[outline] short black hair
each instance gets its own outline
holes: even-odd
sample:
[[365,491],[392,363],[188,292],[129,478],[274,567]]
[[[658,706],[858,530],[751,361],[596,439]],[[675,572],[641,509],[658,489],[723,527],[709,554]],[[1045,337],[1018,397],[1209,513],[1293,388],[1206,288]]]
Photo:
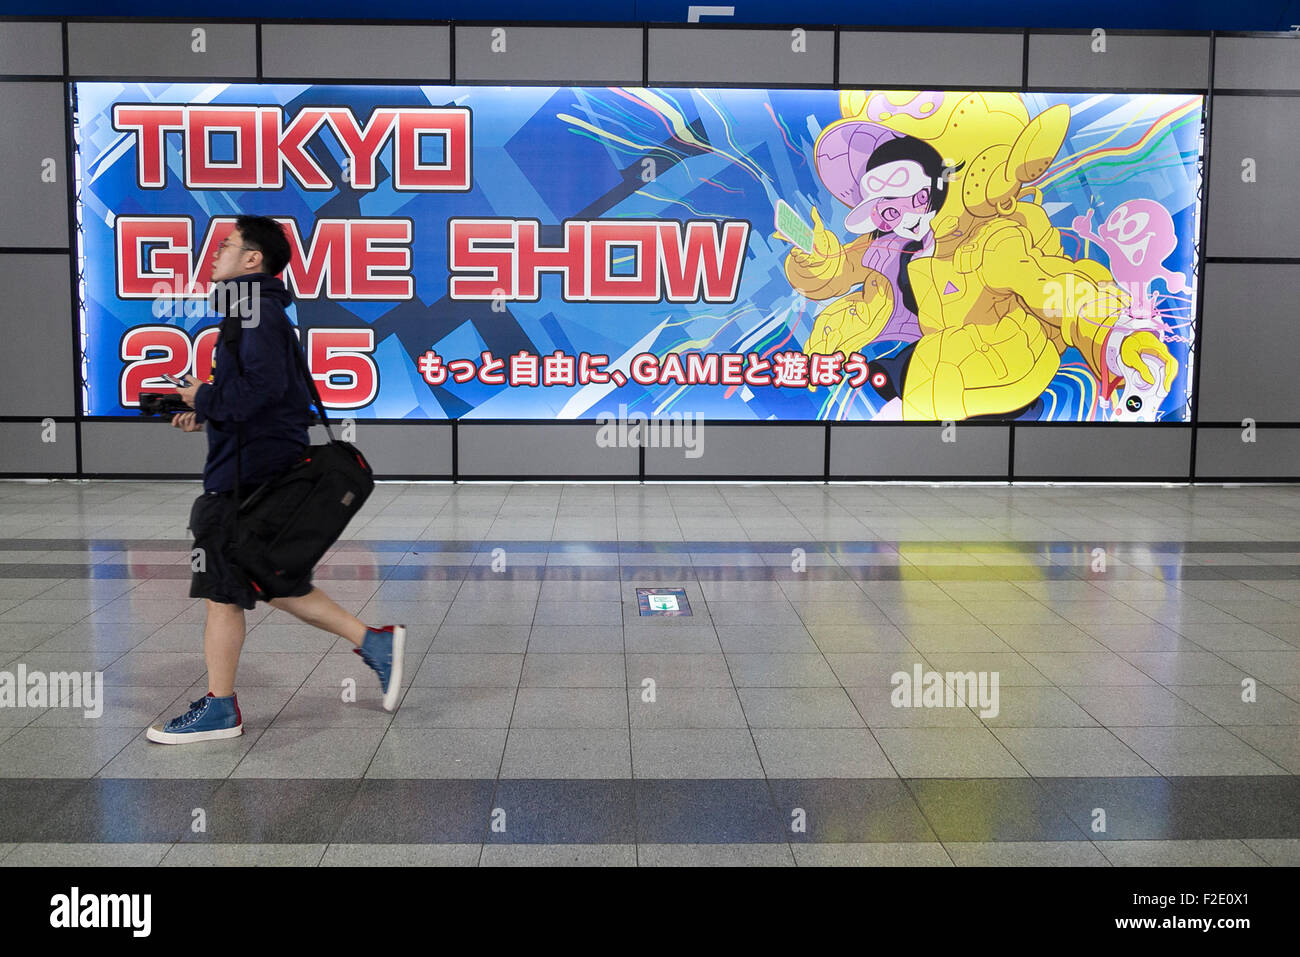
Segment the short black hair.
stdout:
[[241,215],[236,218],[236,226],[246,245],[261,252],[263,256],[263,273],[274,276],[282,272],[289,263],[291,258],[290,246],[281,225],[271,218],[264,216]]

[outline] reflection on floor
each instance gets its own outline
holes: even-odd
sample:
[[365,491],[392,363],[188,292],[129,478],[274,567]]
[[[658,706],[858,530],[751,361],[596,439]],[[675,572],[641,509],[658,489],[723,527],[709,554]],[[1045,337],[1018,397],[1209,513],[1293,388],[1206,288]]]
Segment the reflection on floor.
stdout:
[[[206,692],[202,600],[189,598],[188,514],[196,483],[0,483],[0,864],[398,863],[481,864],[1293,864],[1300,855],[1300,488],[1237,488],[777,485],[470,485],[384,483],[315,574],[319,586],[369,624],[407,623],[409,685],[395,714],[380,709],[377,681],[346,643],[262,604],[250,614],[238,685],[246,729],[242,738],[180,748],[149,744],[143,728]],[[22,696],[14,684],[59,672],[103,673],[102,712]],[[636,588],[683,588],[692,615],[642,615]],[[356,679],[357,702],[344,701],[346,678]]]

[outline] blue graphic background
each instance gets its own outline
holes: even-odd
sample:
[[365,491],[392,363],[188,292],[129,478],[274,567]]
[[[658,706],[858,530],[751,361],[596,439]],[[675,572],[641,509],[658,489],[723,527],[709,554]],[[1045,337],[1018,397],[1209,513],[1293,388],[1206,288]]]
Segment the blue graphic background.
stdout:
[[[118,403],[119,340],[130,327],[169,321],[192,331],[215,324],[213,316],[156,319],[149,301],[120,301],[115,293],[113,221],[118,214],[194,216],[198,244],[211,217],[248,213],[295,217],[306,236],[317,218],[410,217],[415,223],[411,258],[416,298],[406,302],[300,301],[289,312],[300,328],[373,327],[381,391],[372,405],[346,413],[357,418],[591,418],[625,408],[653,416],[682,411],[735,420],[869,419],[883,402],[872,390],[661,386],[513,388],[470,383],[429,387],[414,362],[428,348],[446,359],[554,351],[608,353],[612,367],[637,352],[800,352],[819,307],[791,289],[782,269],[788,245],[771,238],[775,202],[784,198],[806,219],[815,204],[829,229],[845,241],[844,207],[822,185],[811,162],[816,135],[841,116],[835,91],[256,85],[78,83],[76,125],[80,157],[80,214],[84,233],[85,323],[89,415],[134,414]],[[327,126],[308,142],[308,151],[338,189],[306,192],[287,174],[283,190],[187,190],[183,184],[179,133],[166,136],[167,185],[159,191],[137,187],[134,136],[111,128],[115,102],[280,104],[287,118],[308,105],[347,105],[362,122],[377,106],[469,106],[473,112],[473,189],[464,193],[397,193],[391,189],[392,145],[379,153],[377,189],[357,192],[341,180],[346,153]],[[545,274],[539,303],[510,302],[503,314],[486,302],[455,302],[448,297],[447,220],[475,216],[537,218],[546,245],[562,245],[561,222],[573,218],[744,219],[752,224],[736,303],[564,303],[559,275]],[[1164,317],[1185,341],[1169,343],[1181,370],[1163,407],[1165,422],[1188,419],[1199,185],[1200,110],[1126,164],[1086,167],[1045,189],[1043,202],[1070,255],[1107,260],[1095,244],[1086,249],[1069,230],[1072,219],[1095,206],[1094,226],[1126,198],[1155,199],[1172,212],[1180,244],[1164,265],[1187,276],[1191,287]],[[1115,148],[1141,139],[1154,119],[1199,97],[1110,94],[1026,94],[1030,116],[1056,103],[1070,103],[1073,115],[1061,157],[1091,149],[1121,125],[1112,119],[1142,100],[1142,118],[1107,145]],[[1096,382],[1069,349],[1050,391],[1052,420],[1077,421],[1095,417]],[[887,355],[898,344],[876,343],[872,351]]]

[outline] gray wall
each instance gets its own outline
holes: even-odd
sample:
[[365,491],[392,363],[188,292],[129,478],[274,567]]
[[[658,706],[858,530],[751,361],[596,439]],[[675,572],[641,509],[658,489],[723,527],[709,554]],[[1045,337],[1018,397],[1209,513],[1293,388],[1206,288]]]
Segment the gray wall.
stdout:
[[909,33],[845,30],[840,33],[839,85],[864,88],[921,86],[936,89],[969,87],[990,89],[1021,86],[1023,70],[1024,35],[1020,32],[974,34],[966,33]]
[[[64,107],[68,82],[83,78],[361,81],[421,83],[735,85],[1000,89],[1115,89],[1212,92],[1203,308],[1198,352],[1196,424],[1167,427],[970,423],[945,438],[938,424],[705,423],[698,457],[679,447],[605,447],[595,423],[359,422],[355,438],[383,477],[472,478],[1022,479],[1293,480],[1300,478],[1300,395],[1294,371],[1300,352],[1300,193],[1293,186],[1294,157],[1300,149],[1300,89],[1300,39],[1277,36],[1106,33],[1103,51],[1092,32],[809,30],[799,38],[780,28],[515,26],[379,25],[262,24],[242,23],[67,22],[51,21],[0,22],[0,128],[23,133],[0,137],[0,332],[8,346],[0,358],[0,475],[196,476],[206,442],[151,421],[79,420]],[[45,160],[53,160],[55,183],[41,181]],[[1246,160],[1253,162],[1254,182],[1242,180]]]
[[631,28],[583,28],[564,26],[508,27],[459,26],[455,28],[457,58],[457,80],[464,82],[491,82],[505,84],[516,82],[564,84],[575,76],[587,77],[592,85],[641,85],[643,31]]
[[1125,89],[1155,92],[1168,89],[1204,89],[1208,83],[1210,39],[1206,36],[1158,36],[1106,31],[1104,36],[1095,36],[1090,31],[1077,33],[1035,33],[1030,35],[1028,51],[1028,85],[1037,88],[1066,88]]
[[751,29],[747,30],[696,28],[649,28],[647,69],[651,84],[669,86],[761,84],[808,86],[834,83],[833,66],[834,34],[827,30],[808,30],[800,43],[790,30]]
[[262,29],[263,78],[269,81],[285,79],[350,78],[421,82],[446,82],[450,77],[451,51],[451,29],[446,26],[400,26],[386,25],[354,26],[345,31],[326,25],[266,24]]
[[4,212],[0,219],[0,247],[22,247],[65,248],[68,244],[68,192],[63,87],[61,83],[6,81],[0,83],[0,159],[0,207]]
[[130,77],[135,78],[256,78],[256,30],[253,24],[210,23],[199,20],[173,23],[86,23],[70,22],[68,29],[68,63],[72,78]]

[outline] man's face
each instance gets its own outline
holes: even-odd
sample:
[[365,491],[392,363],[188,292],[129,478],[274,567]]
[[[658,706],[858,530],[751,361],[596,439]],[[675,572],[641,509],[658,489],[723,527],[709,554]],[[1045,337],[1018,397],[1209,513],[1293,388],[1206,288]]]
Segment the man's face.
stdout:
[[255,272],[260,261],[261,253],[246,246],[240,232],[236,227],[229,235],[223,243],[219,245],[212,261],[212,282],[218,282]]

